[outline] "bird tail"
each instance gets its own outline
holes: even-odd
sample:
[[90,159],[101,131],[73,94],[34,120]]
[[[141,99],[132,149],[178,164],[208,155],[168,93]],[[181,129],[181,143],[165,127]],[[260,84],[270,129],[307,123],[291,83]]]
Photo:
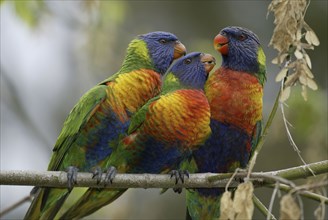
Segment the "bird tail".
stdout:
[[83,217],[87,216],[93,213],[104,206],[109,204],[114,201],[126,191],[128,189],[113,190],[115,189],[101,189],[103,190],[89,188],[76,203],[73,204],[73,205],[59,218],[63,220],[66,219],[79,219]]
[[61,208],[69,193],[67,189],[43,188],[39,188],[35,194],[35,196],[24,218],[24,220],[46,219],[54,219],[60,208]]
[[186,220],[207,219],[219,219],[220,213],[220,205],[221,193],[220,191],[219,193],[217,189],[204,189],[206,191],[198,191],[203,189],[196,189],[194,190],[190,190],[186,191],[186,201],[187,207],[186,216]]

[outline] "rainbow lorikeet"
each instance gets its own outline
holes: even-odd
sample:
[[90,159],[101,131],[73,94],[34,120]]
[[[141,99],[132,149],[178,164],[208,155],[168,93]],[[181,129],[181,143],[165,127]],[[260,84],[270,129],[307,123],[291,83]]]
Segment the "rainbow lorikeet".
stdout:
[[[122,139],[118,147],[112,154],[107,162],[111,165],[116,167],[118,172],[127,173],[167,173],[178,168],[180,163],[191,155],[191,152],[204,142],[210,136],[210,111],[208,103],[203,90],[208,74],[215,64],[215,60],[212,55],[195,52],[186,55],[175,62],[164,77],[162,91],[159,96],[152,99],[136,113],[131,120],[131,124],[129,130],[129,136]],[[113,201],[126,191],[126,189],[89,189],[79,201],[62,216],[62,219],[77,219],[90,214]]]
[[[211,172],[218,173],[233,172],[237,167],[246,168],[253,147],[256,145],[261,132],[262,108],[263,86],[266,79],[265,56],[260,44],[258,37],[252,32],[244,28],[238,27],[225,27],[214,39],[214,48],[222,54],[222,66],[210,75],[205,85],[205,92],[211,108],[211,120],[210,125],[212,132],[210,137],[203,146],[193,152],[193,158],[189,170],[199,173]],[[209,189],[202,188],[187,191],[187,219],[218,219],[219,213],[220,196],[224,191],[220,189]]]
[[[72,110],[64,123],[64,126],[58,138],[54,148],[52,157],[47,170],[64,170],[68,169],[69,186],[71,187],[75,179],[77,171],[87,171],[105,169],[104,159],[108,157],[117,146],[119,139],[125,137],[130,123],[131,116],[149,100],[160,92],[161,88],[161,77],[167,70],[173,60],[185,55],[186,50],[183,44],[179,41],[175,35],[165,32],[154,32],[142,35],[131,41],[128,47],[126,56],[121,68],[118,72],[94,87],[81,97],[79,101]],[[45,188],[39,188],[33,201],[24,219],[53,219],[69,194],[70,190],[65,189]]]

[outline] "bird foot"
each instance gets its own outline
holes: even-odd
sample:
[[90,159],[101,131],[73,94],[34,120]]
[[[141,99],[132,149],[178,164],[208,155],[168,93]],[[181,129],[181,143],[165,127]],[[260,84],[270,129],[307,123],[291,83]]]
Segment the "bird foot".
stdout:
[[[175,179],[175,184],[179,184],[178,183],[180,179],[182,184],[183,182],[184,184],[185,176],[188,178],[189,178],[189,172],[186,170],[173,170],[169,173],[171,174],[170,178],[174,177]],[[176,193],[180,194],[182,192],[182,188],[178,187],[174,187],[173,190]]]
[[117,169],[113,166],[110,166],[107,170],[105,178],[104,183],[105,186],[110,183],[111,185],[117,173]]
[[171,179],[174,175],[175,179],[175,183],[176,185],[179,181],[180,179],[182,184],[183,182],[184,184],[184,177],[185,175],[188,179],[189,177],[189,171],[185,170],[173,170],[168,174],[172,175],[170,177]]
[[34,186],[30,192],[30,196],[34,197],[37,193],[40,188],[41,187],[35,186],[35,188]]
[[97,183],[98,185],[101,181],[102,173],[103,173],[101,169],[102,168],[98,166],[92,171],[93,177],[92,175],[92,179],[95,179],[96,177]]
[[77,182],[77,178],[78,168],[73,166],[69,166],[66,170],[67,174],[67,179],[68,183],[67,187],[69,192],[73,189],[74,184],[78,183]]
[[182,190],[182,188],[178,187],[174,187],[173,189],[174,193],[176,193],[181,194]]
[[237,182],[241,183],[245,182],[243,177],[234,177],[234,180]]

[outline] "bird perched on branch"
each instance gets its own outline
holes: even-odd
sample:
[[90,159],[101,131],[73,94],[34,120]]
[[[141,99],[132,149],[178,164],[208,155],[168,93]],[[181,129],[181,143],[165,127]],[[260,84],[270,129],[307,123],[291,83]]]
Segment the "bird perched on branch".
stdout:
[[[263,87],[266,77],[265,56],[257,36],[249,30],[239,27],[225,27],[214,39],[214,47],[222,56],[222,66],[210,75],[205,85],[205,91],[211,110],[211,120],[210,125],[212,132],[210,137],[203,146],[193,152],[193,159],[190,164],[189,171],[201,173],[208,172],[219,173],[232,172],[237,168],[246,168],[253,147],[257,144],[261,131]],[[217,189],[196,189],[187,191],[187,219],[218,219],[219,213],[220,196],[224,190]]]
[[[184,46],[175,35],[165,32],[154,32],[142,35],[131,41],[127,49],[127,54],[119,71],[84,94],[72,110],[64,123],[64,126],[56,142],[48,169],[49,170],[68,170],[69,189],[39,188],[33,201],[24,219],[53,219],[69,194],[70,190],[74,184],[77,171],[89,171],[93,169],[96,178],[101,177],[101,173],[106,169],[104,159],[108,157],[117,146],[120,139],[125,137],[130,123],[131,116],[139,110],[147,101],[160,93],[161,85],[161,77],[167,70],[173,60],[186,54],[186,50]],[[111,166],[108,172],[110,175],[113,170]]]
[[[117,149],[115,149],[107,162],[108,164],[117,168],[118,172],[127,173],[167,173],[178,168],[181,162],[191,156],[191,152],[203,144],[210,134],[210,111],[208,103],[204,93],[204,85],[209,73],[215,65],[215,60],[212,55],[195,52],[186,55],[175,62],[164,77],[162,91],[159,96],[152,99],[145,105],[132,117],[128,136],[122,139]],[[94,212],[103,206],[109,204],[127,190],[125,189],[89,189],[78,202],[73,205],[61,218],[64,219],[79,219]]]

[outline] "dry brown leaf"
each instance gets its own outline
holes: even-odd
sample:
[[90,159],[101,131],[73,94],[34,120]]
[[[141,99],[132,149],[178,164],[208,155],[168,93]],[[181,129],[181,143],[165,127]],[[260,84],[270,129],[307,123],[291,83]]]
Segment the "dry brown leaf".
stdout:
[[294,54],[297,59],[302,59],[303,57],[303,53],[299,50],[295,50]]
[[280,220],[287,220],[296,219],[294,220],[300,219],[301,215],[301,211],[297,204],[293,198],[291,194],[288,194],[283,196],[280,202]]
[[315,90],[319,89],[318,88],[318,87],[315,81],[310,78],[307,78],[307,85],[310,89]]
[[273,64],[283,64],[281,63],[285,62],[286,57],[290,54],[287,53],[284,53],[280,54],[271,61]]
[[302,85],[302,90],[301,94],[305,101],[307,101],[307,90],[306,86]]
[[291,90],[291,89],[290,85],[289,87],[285,87],[282,92],[280,96],[280,102],[284,102],[285,101],[289,98]]
[[305,49],[314,50],[314,46],[307,43],[302,43],[304,42],[300,43],[301,48]]
[[309,55],[306,53],[304,53],[304,57],[307,64],[310,69],[312,69],[312,65]]
[[303,12],[306,6],[306,0],[297,0],[299,1],[287,0],[283,1],[279,0],[272,0],[268,8],[269,11],[273,12],[275,17],[274,24],[276,25],[269,45],[271,45],[280,52],[287,52],[292,44],[300,38],[302,34],[301,29],[299,23],[302,23],[303,19]]
[[233,208],[236,213],[236,218],[234,219],[244,219],[242,220],[248,219],[252,219],[254,208],[253,200],[252,199],[254,188],[252,182],[246,182],[239,185],[236,190],[233,202]]
[[[271,46],[278,51],[278,56],[272,60],[272,63],[282,65],[280,64],[288,63],[287,58],[289,54],[292,61],[287,66],[290,72],[284,84],[285,87],[282,94],[281,93],[280,101],[286,101],[289,97],[291,90],[291,86],[295,85],[297,82],[314,90],[318,88],[314,80],[312,80],[313,75],[310,69],[312,69],[312,62],[305,50],[312,49],[320,44],[319,40],[315,33],[311,28],[304,20],[306,10],[309,0],[272,0],[268,8],[268,12],[273,12],[275,18],[274,21],[275,26],[272,37],[269,44]],[[285,77],[287,73],[286,69],[282,69],[276,76],[276,81],[282,81]],[[306,101],[307,98],[307,91],[305,86],[302,90],[302,95]],[[291,55],[290,51],[294,51]]]
[[300,83],[304,85],[307,85],[307,78],[305,74],[301,74],[301,76],[299,78]]
[[225,192],[224,192],[221,198],[220,203],[220,220],[227,220],[225,219],[234,220],[235,218],[235,213],[233,207],[233,200],[231,198],[231,192],[227,191]]
[[303,68],[305,72],[309,79],[310,78],[314,78],[314,77],[310,69],[305,65],[304,64]]
[[298,79],[299,75],[297,72],[292,74],[288,76],[287,77],[285,83],[285,87],[289,87],[294,85]]
[[288,68],[283,68],[277,75],[275,80],[277,81],[275,82],[278,82],[282,80],[286,77],[288,70]]
[[305,38],[308,43],[313,45],[317,46],[321,43],[320,42],[314,31],[310,30],[311,31],[307,31],[305,35]]

